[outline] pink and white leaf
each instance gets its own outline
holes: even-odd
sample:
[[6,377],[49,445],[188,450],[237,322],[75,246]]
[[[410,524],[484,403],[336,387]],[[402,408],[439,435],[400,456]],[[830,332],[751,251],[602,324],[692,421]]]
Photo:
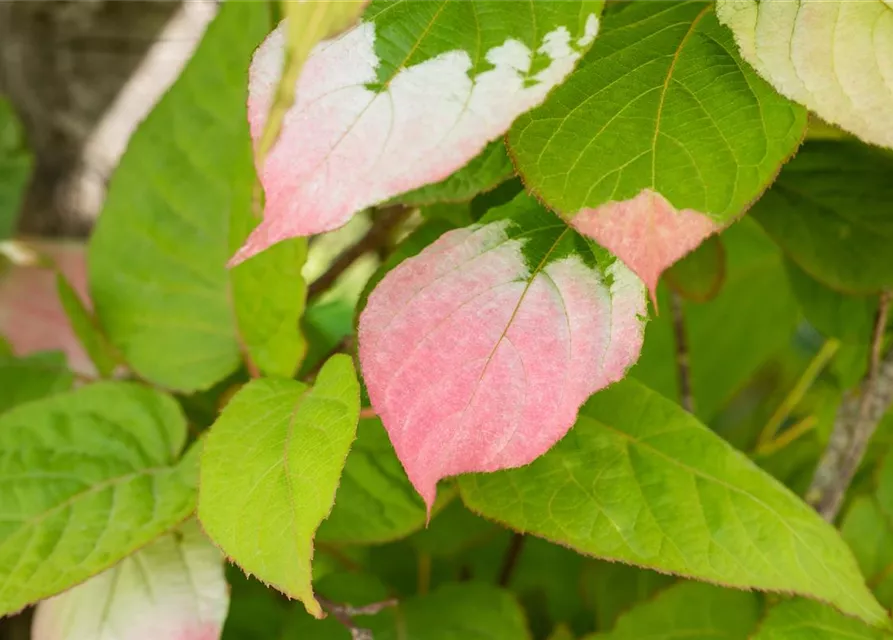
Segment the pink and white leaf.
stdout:
[[194,520],[189,520],[178,532],[164,535],[149,546],[124,560],[117,565],[66,592],[42,602],[37,606],[32,629],[32,640],[218,640],[229,605],[229,594],[224,575],[224,566],[222,554],[203,534]]
[[512,231],[510,219],[448,232],[417,256],[406,260],[385,277],[370,296],[359,322],[359,348],[361,365],[372,405],[382,420],[407,474],[431,510],[439,479],[463,473],[493,471],[525,465],[544,453],[569,431],[583,402],[598,390],[622,378],[641,350],[646,307],[643,283],[617,260],[605,272],[573,253],[550,261],[550,255],[562,237],[575,232],[567,228],[533,269],[525,260],[524,243],[536,241],[536,230]]
[[[508,34],[504,43],[485,52],[490,68],[471,77],[472,59],[464,49],[449,51],[399,70],[383,87],[377,88],[376,24],[366,21],[333,40],[322,42],[314,49],[297,82],[295,104],[287,114],[278,141],[258,169],[265,192],[265,218],[230,262],[235,265],[281,240],[328,231],[344,225],[354,213],[408,191],[445,179],[480,153],[488,143],[504,134],[517,116],[541,103],[551,89],[570,73],[584,48],[593,41],[599,25],[594,13],[587,18],[585,34],[574,40],[565,26],[544,34],[535,52]],[[285,36],[282,24],[257,50],[250,69],[248,112],[252,137],[256,144],[263,132],[283,66]],[[547,57],[549,65],[532,73],[534,54]]]

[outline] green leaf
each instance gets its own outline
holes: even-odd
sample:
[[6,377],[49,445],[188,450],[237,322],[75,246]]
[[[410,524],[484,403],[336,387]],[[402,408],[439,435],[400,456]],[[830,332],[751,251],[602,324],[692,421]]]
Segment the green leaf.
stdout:
[[20,358],[12,356],[0,356],[0,414],[18,405],[71,389],[74,382],[74,376],[67,367],[65,354],[60,352],[41,352]]
[[237,329],[229,298],[229,277],[225,265],[229,255],[229,218],[250,208],[254,174],[246,114],[247,70],[252,52],[269,28],[269,10],[265,3],[226,1],[181,76],[134,134],[110,185],[108,197],[90,243],[89,256],[91,294],[99,320],[128,365],[142,377],[158,385],[182,391],[207,388],[236,369],[240,361]]
[[72,329],[97,370],[102,377],[109,377],[114,370],[117,362],[115,354],[93,315],[86,307],[78,294],[62,273],[58,271],[56,279],[57,290],[61,304],[69,321]]
[[0,240],[11,237],[15,231],[23,197],[33,168],[33,158],[25,143],[22,127],[15,114],[11,104],[6,100],[0,97]]
[[697,245],[709,233],[742,214],[772,180],[782,163],[793,154],[806,131],[806,110],[780,96],[740,60],[731,33],[717,22],[712,3],[699,1],[637,2],[605,16],[601,33],[575,73],[538,108],[518,118],[508,136],[510,152],[529,190],[627,263],[653,290],[660,272]]
[[726,254],[721,238],[717,236],[711,236],[692,252],[673,265],[664,274],[665,281],[669,288],[685,299],[697,302],[707,302],[716,297],[723,285],[726,275]]
[[486,475],[461,476],[460,492],[468,508],[514,529],[539,535],[584,553],[736,587],[796,593],[828,601],[844,611],[878,625],[886,616],[864,585],[856,563],[835,530],[804,503],[673,402],[628,378],[594,395],[582,408],[576,425],[556,447],[527,467]]
[[841,535],[850,546],[869,585],[882,605],[889,609],[893,608],[893,519],[886,516],[880,505],[877,496],[863,495],[856,498],[850,506],[841,524]]
[[618,562],[590,561],[584,570],[583,579],[583,590],[587,601],[595,614],[596,625],[599,630],[608,630],[614,627],[619,616],[640,601],[650,600],[654,594],[672,585],[676,580],[673,576],[643,569]]
[[[249,356],[263,375],[293,377],[307,350],[307,344],[299,326],[304,312],[307,286],[301,272],[307,256],[307,239],[297,238],[278,243],[266,251],[238,265],[231,270],[233,304],[240,335]],[[251,224],[257,221],[247,219],[247,210],[235,215],[234,227],[240,218]],[[247,230],[236,243],[241,244],[247,234]]]
[[773,186],[753,207],[751,214],[797,265],[814,278],[837,291],[869,295],[893,287],[893,263],[888,254],[893,237],[893,219],[890,215],[890,203],[893,198],[893,153],[869,147],[854,141],[809,141],[782,171]]
[[612,640],[669,639],[681,637],[695,637],[707,640],[746,640],[757,625],[760,617],[760,602],[756,594],[731,590],[697,582],[682,582],[661,592],[654,598],[640,604],[620,617],[613,631],[586,636],[586,640]]
[[340,482],[331,514],[319,527],[317,539],[323,542],[361,544],[381,543],[402,538],[423,527],[426,522],[426,510],[423,502],[410,483],[379,419],[360,420],[357,430],[357,438],[351,448]]
[[806,111],[783,98],[740,61],[731,34],[717,22],[710,3],[698,1],[676,2],[635,2],[618,12],[606,15],[599,37],[569,80],[555,90],[543,105],[519,118],[508,135],[510,150],[527,185],[555,209],[571,216],[584,207],[595,207],[609,201],[630,199],[647,187],[664,195],[677,208],[696,209],[723,223],[738,215],[768,185],[781,163],[793,153],[806,129]]
[[440,182],[422,187],[393,198],[391,202],[405,204],[411,206],[425,206],[440,202],[462,202],[469,201],[479,193],[489,191],[514,175],[514,170],[503,141],[499,139],[491,143],[467,165]]
[[35,601],[60,592],[108,568],[186,518],[194,510],[198,461],[195,446],[181,461],[177,460],[186,440],[186,423],[174,399],[141,385],[107,381],[16,407],[0,418],[0,500],[5,513],[0,528],[0,615],[11,613]]
[[[719,412],[773,355],[788,345],[798,323],[797,305],[786,279],[781,253],[754,222],[745,218],[728,228],[720,235],[726,254],[726,278],[717,297],[704,304],[683,302],[683,313],[689,352],[691,379],[696,415],[706,422],[713,420]],[[670,398],[678,398],[678,375],[669,295],[659,289],[660,313],[647,324],[642,354],[630,374]]]
[[819,603],[801,599],[794,599],[774,605],[763,620],[756,634],[752,635],[752,640],[891,640],[893,634],[869,627],[857,620],[844,616],[833,609]]
[[310,613],[319,618],[323,614],[311,589],[311,564],[314,533],[331,509],[347,454],[355,435],[359,409],[359,387],[350,357],[337,354],[322,367],[312,388],[289,379],[263,379],[251,381],[232,398],[209,433],[202,458],[198,515],[206,532],[231,559],[248,572],[293,598],[300,599]]
[[396,640],[400,638],[410,638],[414,640],[436,640],[485,638],[489,640],[519,640],[530,638],[522,609],[511,595],[504,590],[485,584],[467,582],[444,585],[426,596],[419,596],[400,602],[396,610],[396,615],[380,615],[373,617],[357,617],[357,623],[372,630],[375,640]]
[[831,337],[854,344],[870,345],[878,304],[878,298],[870,296],[850,296],[831,289],[812,277],[790,260],[785,260],[789,281],[800,306],[801,311],[810,324],[827,337]]

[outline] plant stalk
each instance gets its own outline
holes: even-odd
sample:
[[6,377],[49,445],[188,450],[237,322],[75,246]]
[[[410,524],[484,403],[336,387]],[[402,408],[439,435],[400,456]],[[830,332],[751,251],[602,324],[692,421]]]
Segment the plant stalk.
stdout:
[[881,352],[891,294],[885,292],[881,297],[872,343],[872,357],[868,375],[858,390],[845,398],[838,410],[829,444],[820,461],[805,499],[829,522],[835,519],[841,508],[845,495],[860,464],[872,436],[882,417],[893,404],[893,350],[881,359]]

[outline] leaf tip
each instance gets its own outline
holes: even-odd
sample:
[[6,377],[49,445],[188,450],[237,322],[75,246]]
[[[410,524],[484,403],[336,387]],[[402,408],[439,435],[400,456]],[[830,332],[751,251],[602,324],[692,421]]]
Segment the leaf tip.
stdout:
[[656,289],[661,274],[671,265],[698,246],[703,240],[719,230],[720,226],[705,214],[691,209],[678,210],[661,194],[650,189],[644,189],[634,198],[622,201],[611,201],[594,208],[584,208],[570,221],[571,225],[581,233],[593,239],[613,253],[631,269],[644,283],[657,311]]

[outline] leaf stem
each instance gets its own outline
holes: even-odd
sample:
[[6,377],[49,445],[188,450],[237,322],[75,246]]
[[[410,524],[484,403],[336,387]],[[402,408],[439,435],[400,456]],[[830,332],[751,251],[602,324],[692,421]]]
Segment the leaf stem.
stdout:
[[316,599],[324,609],[330,613],[344,626],[350,631],[352,640],[374,640],[371,631],[357,626],[353,619],[354,616],[367,615],[374,615],[386,608],[396,606],[398,600],[392,599],[359,607],[333,602],[316,593]]
[[524,534],[519,533],[515,533],[512,538],[504,557],[498,580],[498,584],[504,587],[508,585],[510,581],[523,547],[525,539]]
[[891,298],[890,292],[884,292],[881,296],[871,347],[872,359],[868,374],[859,389],[845,398],[838,410],[829,444],[820,461],[805,499],[829,522],[835,519],[842,505],[846,493],[866,451],[868,443],[882,417],[893,404],[893,350],[882,359],[881,354],[883,340]]
[[674,291],[670,291],[670,298],[671,313],[676,347],[675,354],[679,385],[681,406],[690,413],[694,413],[695,403],[691,383],[690,356],[685,327],[684,310],[682,297]]
[[812,386],[815,380],[839,349],[841,343],[835,339],[828,339],[807,366],[803,373],[772,415],[759,435],[757,446],[758,450],[769,445],[773,440],[781,427]]
[[426,552],[420,552],[418,556],[418,584],[417,588],[418,594],[422,596],[427,595],[430,589],[431,580],[432,560],[431,554]]
[[786,430],[779,436],[758,446],[755,452],[757,456],[768,456],[773,454],[787,446],[814,428],[819,420],[814,416],[810,415],[805,417],[795,424]]
[[390,241],[392,232],[405,218],[411,210],[401,205],[396,205],[378,210],[373,213],[373,224],[367,232],[358,242],[344,250],[333,262],[325,273],[311,283],[308,288],[307,297],[308,303],[329,289],[337,280],[354,262],[367,253],[375,251]]

